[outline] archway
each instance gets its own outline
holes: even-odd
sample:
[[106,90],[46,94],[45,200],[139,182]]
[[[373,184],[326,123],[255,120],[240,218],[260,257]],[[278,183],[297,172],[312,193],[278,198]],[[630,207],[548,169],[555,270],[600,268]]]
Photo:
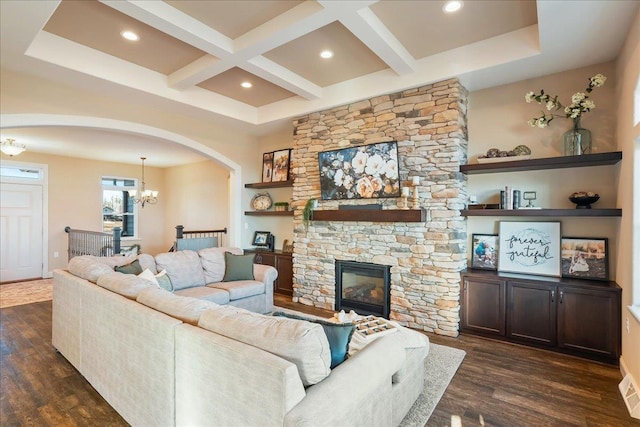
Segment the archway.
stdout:
[[157,138],[176,143],[197,151],[229,170],[229,233],[229,245],[240,247],[241,221],[241,166],[212,148],[199,142],[179,134],[163,129],[138,123],[98,117],[48,114],[0,114],[0,129],[49,126],[53,126],[100,129],[124,132],[132,134]]

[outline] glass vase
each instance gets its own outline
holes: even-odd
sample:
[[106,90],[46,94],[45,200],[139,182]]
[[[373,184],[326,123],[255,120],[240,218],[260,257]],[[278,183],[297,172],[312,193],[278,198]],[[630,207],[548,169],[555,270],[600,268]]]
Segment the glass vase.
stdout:
[[570,156],[587,154],[591,154],[591,133],[589,130],[585,129],[580,126],[580,119],[574,119],[572,128],[563,134],[563,152],[564,156]]

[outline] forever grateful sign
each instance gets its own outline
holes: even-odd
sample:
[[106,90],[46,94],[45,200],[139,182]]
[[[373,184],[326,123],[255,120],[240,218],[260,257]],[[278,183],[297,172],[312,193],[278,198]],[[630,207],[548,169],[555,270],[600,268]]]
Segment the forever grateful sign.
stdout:
[[500,225],[499,263],[498,271],[555,276],[561,276],[560,242],[561,238],[559,222],[510,222],[502,221]]

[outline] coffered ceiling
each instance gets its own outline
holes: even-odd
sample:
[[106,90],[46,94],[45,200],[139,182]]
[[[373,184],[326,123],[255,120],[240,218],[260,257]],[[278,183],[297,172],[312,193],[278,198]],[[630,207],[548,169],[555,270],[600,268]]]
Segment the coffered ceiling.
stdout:
[[[457,76],[470,91],[612,60],[618,54],[640,2],[633,0],[598,1],[466,0],[462,9],[454,14],[443,13],[444,0],[366,0],[348,1],[326,0],[165,0],[98,0],[27,1],[1,0],[2,66],[74,84],[90,81],[92,90],[112,91],[115,85],[124,96],[158,100],[178,111],[195,111],[250,126],[258,134],[271,123],[287,121],[296,116]],[[125,29],[137,33],[140,41],[132,42],[120,37]],[[333,57],[325,60],[318,55],[323,50],[332,50]],[[251,89],[240,86],[244,81],[252,84]]]

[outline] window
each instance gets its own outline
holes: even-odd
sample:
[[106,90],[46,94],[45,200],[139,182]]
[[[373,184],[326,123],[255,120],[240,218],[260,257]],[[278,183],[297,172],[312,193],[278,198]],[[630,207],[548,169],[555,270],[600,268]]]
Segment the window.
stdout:
[[134,200],[129,196],[128,190],[135,189],[137,184],[135,179],[107,177],[102,177],[102,223],[103,232],[112,232],[114,227],[121,227],[121,237],[137,237],[137,232],[136,210]]

